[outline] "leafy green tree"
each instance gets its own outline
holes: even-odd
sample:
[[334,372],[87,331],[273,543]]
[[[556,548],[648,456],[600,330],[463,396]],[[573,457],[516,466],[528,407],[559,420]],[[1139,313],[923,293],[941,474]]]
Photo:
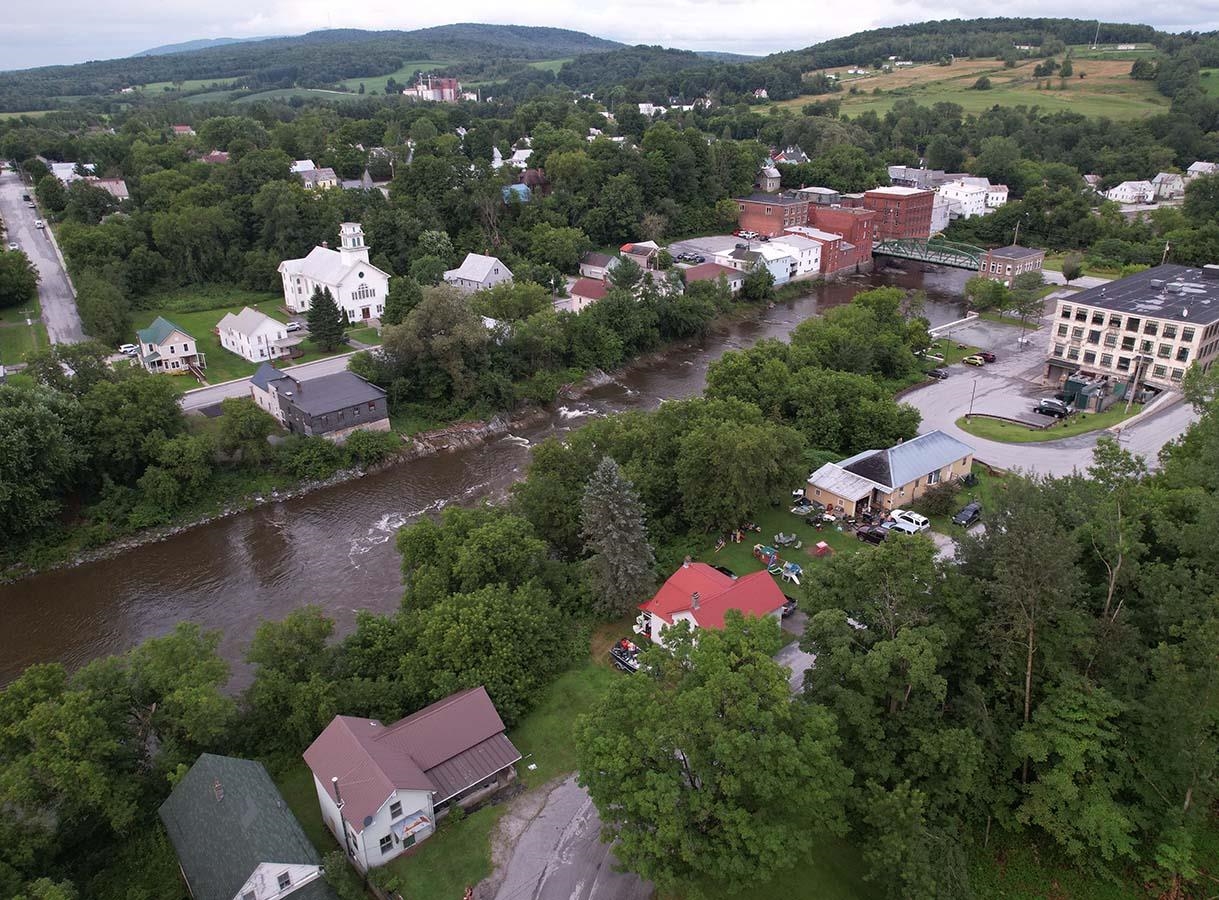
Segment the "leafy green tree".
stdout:
[[74,398],[42,386],[26,387],[0,384],[0,538],[6,546],[16,546],[19,539],[53,524],[61,508],[63,498],[82,476],[89,457],[81,431],[79,405]]
[[245,659],[255,667],[253,680],[243,697],[249,709],[245,719],[250,745],[264,752],[275,750],[300,753],[340,711],[337,697],[338,687],[331,675],[333,655],[328,643],[335,624],[317,606],[307,606],[293,612],[280,622],[263,622],[255,632]]
[[740,296],[747,300],[758,302],[769,300],[773,298],[775,294],[774,288],[775,282],[774,276],[763,263],[758,262],[747,272],[743,280]]
[[655,558],[648,539],[643,508],[632,485],[624,476],[612,457],[606,456],[597,467],[584,492],[581,508],[582,531],[600,601],[599,609],[605,618],[616,618],[629,612],[648,595],[655,584]]
[[383,325],[398,325],[405,319],[407,315],[423,298],[422,286],[408,275],[391,278],[381,321]]
[[24,252],[18,251],[0,251],[0,308],[19,306],[33,301],[37,294],[37,286],[40,279],[37,271]]
[[472,299],[472,303],[480,314],[502,321],[517,322],[552,307],[552,298],[548,290],[540,285],[529,281],[515,280],[511,282],[502,282],[477,293]]
[[601,814],[604,838],[614,841],[615,853],[625,866],[665,890],[706,882],[730,892],[767,877],[778,867],[804,856],[819,839],[845,831],[842,800],[852,776],[837,759],[833,719],[821,706],[791,702],[786,671],[769,657],[777,647],[778,630],[772,621],[748,622],[730,611],[724,630],[700,630],[697,643],[683,625],[669,631],[672,656],[656,650],[647,657],[652,677],[631,678],[604,695],[575,726],[580,779]]
[[970,309],[978,311],[994,311],[1002,313],[1010,304],[1011,300],[1008,288],[1002,282],[979,275],[971,278],[966,282],[964,294]]
[[478,375],[490,338],[481,318],[472,308],[468,299],[449,286],[423,289],[423,299],[398,326],[387,326],[382,333],[382,344],[378,359],[390,383],[397,378],[407,378],[413,383],[420,398],[427,401],[463,403],[473,397],[477,389]]
[[1081,254],[1075,253],[1069,253],[1063,258],[1061,270],[1064,279],[1068,284],[1072,281],[1077,279],[1083,275],[1083,258]]
[[325,352],[331,352],[343,343],[346,318],[343,312],[338,306],[330,290],[319,285],[314,289],[307,314],[307,321],[311,339]]
[[644,273],[642,269],[634,260],[621,256],[618,263],[609,271],[608,281],[614,288],[627,291],[633,291],[643,279]]
[[27,365],[24,373],[38,382],[57,391],[79,397],[86,393],[98,382],[114,380],[114,372],[107,361],[111,353],[110,349],[95,340],[72,344],[58,344],[27,355]]
[[104,344],[113,346],[130,340],[134,333],[130,315],[130,305],[123,293],[111,283],[91,272],[85,272],[75,279],[77,295],[77,307],[81,317],[83,328],[90,336]]
[[972,87],[973,90],[982,91],[990,90],[992,86],[991,80],[986,76],[980,76],[974,83]]
[[1219,175],[1205,175],[1190,180],[1186,187],[1183,211],[1188,219],[1198,224],[1216,221],[1219,217]]
[[535,581],[512,589],[503,584],[491,584],[469,593],[453,594],[432,606],[409,614],[408,625],[416,650],[401,659],[400,678],[421,692],[420,702],[433,702],[465,688],[485,686],[500,715],[509,726],[517,723],[535,704],[543,687],[574,660],[576,646],[570,626],[550,603],[547,590]]
[[434,286],[439,284],[449,267],[445,259],[435,255],[428,254],[417,257],[410,265],[410,276],[421,285]]
[[556,227],[543,223],[533,227],[529,234],[529,254],[536,261],[552,267],[563,273],[570,274],[575,273],[578,269],[580,257],[593,245],[586,234],[578,228],[568,227]]
[[35,188],[35,194],[40,205],[45,209],[57,215],[64,211],[68,200],[66,188],[60,180],[53,175],[48,175],[38,181]]
[[178,401],[179,395],[171,379],[148,374],[140,370],[130,370],[114,381],[98,382],[81,400],[82,413],[87,425],[95,475],[107,475],[120,483],[131,483],[158,457],[163,441],[181,433],[185,427],[185,418]]
[[13,900],[77,900],[79,895],[74,885],[69,881],[56,882],[49,878],[43,877],[27,884],[24,891],[16,896]]
[[[222,453],[251,465],[258,465],[270,457],[271,449],[268,439],[277,427],[276,419],[260,408],[250,397],[234,397],[222,400],[221,407],[220,427],[217,433],[217,448]],[[202,446],[193,447],[196,456],[204,451]]]

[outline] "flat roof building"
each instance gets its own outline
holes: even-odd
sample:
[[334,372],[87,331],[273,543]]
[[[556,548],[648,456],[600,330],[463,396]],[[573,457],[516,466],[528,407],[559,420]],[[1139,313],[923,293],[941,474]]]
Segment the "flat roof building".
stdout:
[[1048,345],[1047,379],[1058,384],[1074,373],[1108,378],[1131,389],[1146,386],[1158,390],[1178,388],[1188,368],[1195,364],[1208,371],[1219,354],[1219,264],[1195,267],[1167,264],[1058,300]]

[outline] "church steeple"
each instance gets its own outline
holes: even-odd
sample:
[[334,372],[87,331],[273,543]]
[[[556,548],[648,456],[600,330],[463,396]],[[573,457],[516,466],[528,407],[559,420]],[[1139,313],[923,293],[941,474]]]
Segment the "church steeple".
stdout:
[[359,223],[348,222],[340,224],[340,252],[343,263],[347,266],[352,266],[358,262],[369,263],[368,247],[365,243],[362,227]]

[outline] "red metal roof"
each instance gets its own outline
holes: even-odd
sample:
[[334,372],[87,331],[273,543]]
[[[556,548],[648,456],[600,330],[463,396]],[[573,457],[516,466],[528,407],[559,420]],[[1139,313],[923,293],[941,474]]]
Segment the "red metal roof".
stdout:
[[[704,563],[696,563],[681,566],[663,585],[652,599],[639,607],[671,624],[676,613],[688,612],[700,628],[723,629],[725,613],[734,608],[745,615],[763,617],[782,609],[785,601],[782,592],[770,574],[762,570],[735,580]],[[697,611],[693,607],[693,595],[699,593],[699,605]]]
[[396,789],[432,791],[437,804],[518,761],[521,755],[504,734],[505,728],[484,687],[480,686],[447,697],[387,727],[378,721],[338,715],[304,753],[305,760],[323,787],[332,792],[332,778],[337,776],[343,816],[357,832],[363,830],[365,817],[374,815]]

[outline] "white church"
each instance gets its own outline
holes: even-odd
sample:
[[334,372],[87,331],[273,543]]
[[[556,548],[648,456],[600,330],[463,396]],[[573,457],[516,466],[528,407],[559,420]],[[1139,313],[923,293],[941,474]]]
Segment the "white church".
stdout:
[[369,263],[368,249],[360,223],[347,222],[340,225],[341,247],[336,251],[325,246],[315,247],[305,258],[283,261],[278,269],[283,281],[285,303],[289,311],[300,314],[308,311],[312,294],[317,287],[328,288],[339,306],[351,321],[379,318],[383,313],[390,275]]

